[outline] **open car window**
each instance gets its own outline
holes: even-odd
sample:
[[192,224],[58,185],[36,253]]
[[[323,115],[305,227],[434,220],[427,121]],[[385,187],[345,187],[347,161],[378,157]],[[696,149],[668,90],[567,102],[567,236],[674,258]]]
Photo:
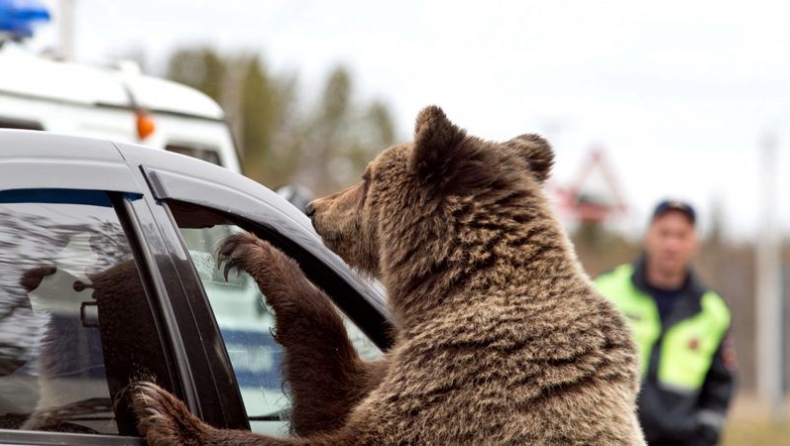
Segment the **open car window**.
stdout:
[[[248,222],[236,222],[217,211],[194,205],[170,201],[168,206],[176,222],[202,284],[220,330],[242,396],[252,431],[283,436],[289,432],[287,423],[290,406],[287,388],[283,388],[280,363],[282,358],[282,350],[272,336],[275,321],[272,312],[253,279],[247,273],[229,274],[227,282],[216,262],[216,252],[221,242],[230,235],[247,230],[254,230],[259,237],[267,238],[266,230],[255,227]],[[349,335],[363,359],[374,360],[381,356],[381,352],[369,338],[348,319],[344,317]],[[290,255],[287,248],[280,247],[284,252]],[[315,284],[330,293],[328,288]]]

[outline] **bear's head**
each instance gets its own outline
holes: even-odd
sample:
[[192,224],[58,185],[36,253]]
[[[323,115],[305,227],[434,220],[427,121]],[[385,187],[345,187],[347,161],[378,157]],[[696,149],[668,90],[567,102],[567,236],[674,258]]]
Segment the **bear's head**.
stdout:
[[[416,122],[414,142],[386,149],[368,165],[361,182],[335,194],[315,200],[307,207],[315,228],[327,245],[351,265],[380,277],[392,294],[392,281],[411,280],[434,281],[438,273],[451,270],[458,265],[481,266],[479,262],[492,262],[493,251],[514,228],[521,228],[533,221],[546,221],[547,205],[541,190],[553,164],[553,153],[548,143],[537,135],[523,135],[503,143],[492,142],[471,136],[451,122],[439,107],[431,106],[421,110]],[[402,273],[407,277],[399,279],[394,276]]]

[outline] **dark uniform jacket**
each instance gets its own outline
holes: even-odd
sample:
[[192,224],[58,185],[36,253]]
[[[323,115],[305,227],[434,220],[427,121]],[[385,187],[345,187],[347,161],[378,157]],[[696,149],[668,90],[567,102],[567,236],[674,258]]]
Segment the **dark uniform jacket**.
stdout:
[[599,290],[616,304],[628,319],[639,347],[642,384],[638,399],[639,419],[649,445],[700,446],[717,444],[722,429],[727,409],[734,390],[734,354],[729,336],[730,312],[720,296],[707,288],[690,272],[670,311],[662,321],[646,280],[644,258],[632,265],[623,265],[598,277],[595,282]]

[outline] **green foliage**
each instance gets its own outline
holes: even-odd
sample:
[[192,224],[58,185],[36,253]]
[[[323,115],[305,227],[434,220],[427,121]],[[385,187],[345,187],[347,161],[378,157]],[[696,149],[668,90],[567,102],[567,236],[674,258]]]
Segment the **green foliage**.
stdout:
[[358,180],[366,165],[376,153],[394,143],[396,131],[389,108],[382,101],[362,102],[355,97],[353,78],[349,70],[342,66],[335,67],[329,74],[321,94],[314,104],[305,104],[297,94],[300,88],[296,75],[278,75],[271,72],[256,54],[222,55],[210,47],[178,49],[170,56],[165,75],[172,80],[197,88],[219,102],[225,111],[242,155],[242,165],[246,175],[270,187],[292,182],[304,184],[320,194],[348,185]]
[[214,99],[219,101],[222,81],[225,73],[225,63],[213,49],[206,47],[199,48],[186,48],[177,50],[171,55],[166,72],[166,76],[174,81],[182,83],[202,91]]

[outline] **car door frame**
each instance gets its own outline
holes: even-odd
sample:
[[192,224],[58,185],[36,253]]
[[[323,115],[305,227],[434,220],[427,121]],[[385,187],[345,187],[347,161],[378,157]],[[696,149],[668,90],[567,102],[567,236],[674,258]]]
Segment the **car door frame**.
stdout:
[[[199,369],[209,368],[212,380],[203,383],[201,401],[214,401],[216,411],[220,407],[224,417],[215,419],[213,424],[249,429],[247,416],[233,369],[202,284],[186,248],[181,241],[178,227],[166,205],[170,199],[193,204],[224,214],[232,221],[243,221],[248,229],[274,237],[273,243],[286,247],[304,269],[318,269],[338,292],[332,293],[337,305],[382,350],[388,349],[393,343],[390,319],[382,292],[358,279],[343,261],[324,246],[306,216],[277,194],[247,178],[211,164],[172,154],[140,149],[131,145],[117,144],[132,171],[147,184],[152,193],[146,199],[163,238],[171,245],[168,250],[186,293],[191,296],[186,302],[193,318],[192,328],[203,328],[202,333],[190,333],[183,338],[192,361],[201,361]],[[220,388],[219,383],[232,383],[234,389]],[[202,418],[206,421],[221,414],[204,414]],[[197,350],[203,351],[198,359]]]
[[[137,147],[118,145],[134,171],[138,169],[148,185],[157,204],[171,200],[180,201],[204,207],[227,215],[232,219],[241,219],[272,236],[276,237],[293,249],[300,264],[323,265],[327,266],[327,274],[333,276],[341,288],[348,288],[348,297],[342,293],[332,297],[339,306],[380,349],[385,350],[392,346],[391,319],[382,290],[362,280],[335,254],[325,247],[321,239],[315,232],[308,218],[285,199],[254,181],[217,166],[183,157],[176,158],[149,151],[141,152]],[[189,165],[188,175],[183,168],[185,164]]]
[[[0,135],[0,147],[4,150],[0,156],[0,191],[27,189],[34,190],[91,190],[126,196],[122,203],[132,203],[128,196],[140,196],[151,193],[141,187],[130,171],[115,147],[106,142],[80,138],[66,138],[43,133],[20,131],[3,131]],[[142,438],[118,435],[61,433],[45,431],[0,430],[0,444],[62,445],[67,444],[102,445],[144,445]],[[140,268],[150,304],[155,307],[167,300],[167,295],[152,291],[150,284],[156,282],[156,272],[135,254],[135,260]],[[130,207],[125,204],[120,210],[115,206],[119,219],[125,230],[138,223],[126,212]],[[146,250],[138,233],[126,234],[133,251]],[[154,314],[158,332],[162,335],[161,316]],[[172,358],[166,350],[165,357]]]

